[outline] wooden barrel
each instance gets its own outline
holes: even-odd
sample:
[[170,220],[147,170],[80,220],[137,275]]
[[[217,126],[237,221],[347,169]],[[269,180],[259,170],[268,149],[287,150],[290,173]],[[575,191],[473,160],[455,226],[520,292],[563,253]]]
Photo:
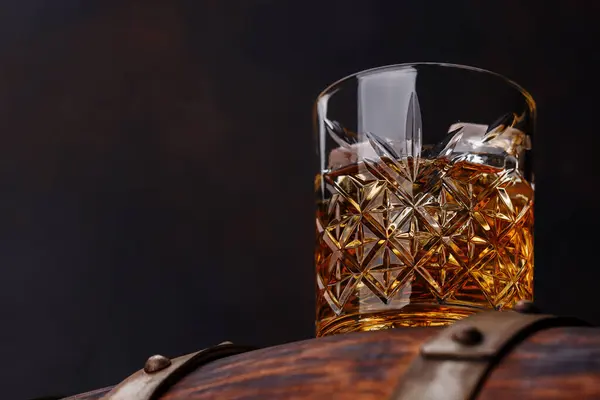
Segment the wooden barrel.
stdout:
[[[440,339],[458,341],[455,349],[470,351],[489,344],[488,337],[514,323],[509,321],[481,328],[465,320],[460,327],[440,328],[401,328],[382,331],[345,334],[297,342],[248,352],[209,362],[185,375],[156,398],[167,400],[194,399],[361,399],[451,399],[439,393],[451,393],[454,386],[464,384],[459,372],[465,363],[489,363],[489,357],[476,360],[462,357],[443,361],[435,358]],[[483,376],[472,395],[461,398],[493,399],[600,399],[600,329],[582,326],[560,326],[577,324],[546,323],[524,335],[522,328],[513,329],[513,339],[505,339],[504,352]],[[102,399],[111,389],[107,388],[69,398],[80,400]],[[428,363],[445,363],[446,367],[437,370]],[[422,360],[428,351],[435,356],[429,360]],[[399,394],[407,384],[412,391]],[[437,385],[437,391],[430,391],[432,386]]]

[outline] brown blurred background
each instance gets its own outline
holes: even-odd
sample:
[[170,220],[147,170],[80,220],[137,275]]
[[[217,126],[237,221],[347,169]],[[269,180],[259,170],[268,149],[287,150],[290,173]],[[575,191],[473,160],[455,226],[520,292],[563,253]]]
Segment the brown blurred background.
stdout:
[[313,100],[324,86],[349,73],[379,65],[415,61],[440,61],[470,64],[500,72],[527,87],[538,101],[539,115],[536,145],[536,300],[549,312],[574,314],[599,324],[600,268],[593,253],[598,245],[598,141],[597,122],[599,3],[585,0],[555,3],[540,1],[393,1],[134,0],[7,0],[0,4],[0,330],[0,345],[2,398],[17,399],[51,394],[66,395],[115,383],[140,367],[149,354],[178,355],[226,340],[266,347],[313,336],[313,155],[311,114]]

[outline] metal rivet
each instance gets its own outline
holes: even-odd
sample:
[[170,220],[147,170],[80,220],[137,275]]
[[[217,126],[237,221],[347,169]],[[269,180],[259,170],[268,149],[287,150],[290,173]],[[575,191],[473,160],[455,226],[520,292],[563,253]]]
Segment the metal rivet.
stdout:
[[171,365],[171,360],[168,358],[161,355],[154,355],[149,357],[145,364],[144,369],[145,373],[154,373],[163,370]]
[[537,314],[541,313],[541,311],[532,301],[524,300],[520,300],[515,304],[514,308],[513,306],[514,311],[525,314]]
[[468,346],[472,346],[478,344],[482,341],[484,337],[481,331],[474,327],[467,327],[465,328],[453,333],[452,338],[455,341],[463,345]]

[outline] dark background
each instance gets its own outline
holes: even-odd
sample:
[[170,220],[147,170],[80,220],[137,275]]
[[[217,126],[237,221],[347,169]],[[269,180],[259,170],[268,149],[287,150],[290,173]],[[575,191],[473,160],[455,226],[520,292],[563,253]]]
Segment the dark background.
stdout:
[[529,89],[539,104],[536,150],[536,300],[549,312],[574,314],[600,324],[598,300],[600,270],[594,253],[598,245],[598,89],[598,1],[495,1],[265,1],[136,1],[14,0],[0,3],[0,344],[2,398],[15,399],[51,394],[70,394],[112,384],[139,368],[149,354],[181,355],[224,340],[266,347],[313,336],[313,155],[311,114],[313,98],[329,83],[352,72],[385,64],[415,61],[442,61],[475,65],[505,74]]

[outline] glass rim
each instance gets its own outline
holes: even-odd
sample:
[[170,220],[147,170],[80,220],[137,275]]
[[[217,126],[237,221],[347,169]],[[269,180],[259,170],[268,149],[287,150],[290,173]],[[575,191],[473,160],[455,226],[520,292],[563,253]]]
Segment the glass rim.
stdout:
[[416,67],[425,65],[466,70],[490,75],[494,77],[499,78],[515,89],[524,96],[533,113],[536,109],[536,103],[531,93],[516,82],[505,76],[499,73],[473,66],[461,64],[438,62],[411,62],[405,63],[391,64],[372,68],[356,72],[339,79],[331,84],[321,91],[317,97],[316,104],[323,98],[329,97],[335,93],[336,89],[351,80],[365,74],[371,74],[388,70],[392,70],[414,66]]

